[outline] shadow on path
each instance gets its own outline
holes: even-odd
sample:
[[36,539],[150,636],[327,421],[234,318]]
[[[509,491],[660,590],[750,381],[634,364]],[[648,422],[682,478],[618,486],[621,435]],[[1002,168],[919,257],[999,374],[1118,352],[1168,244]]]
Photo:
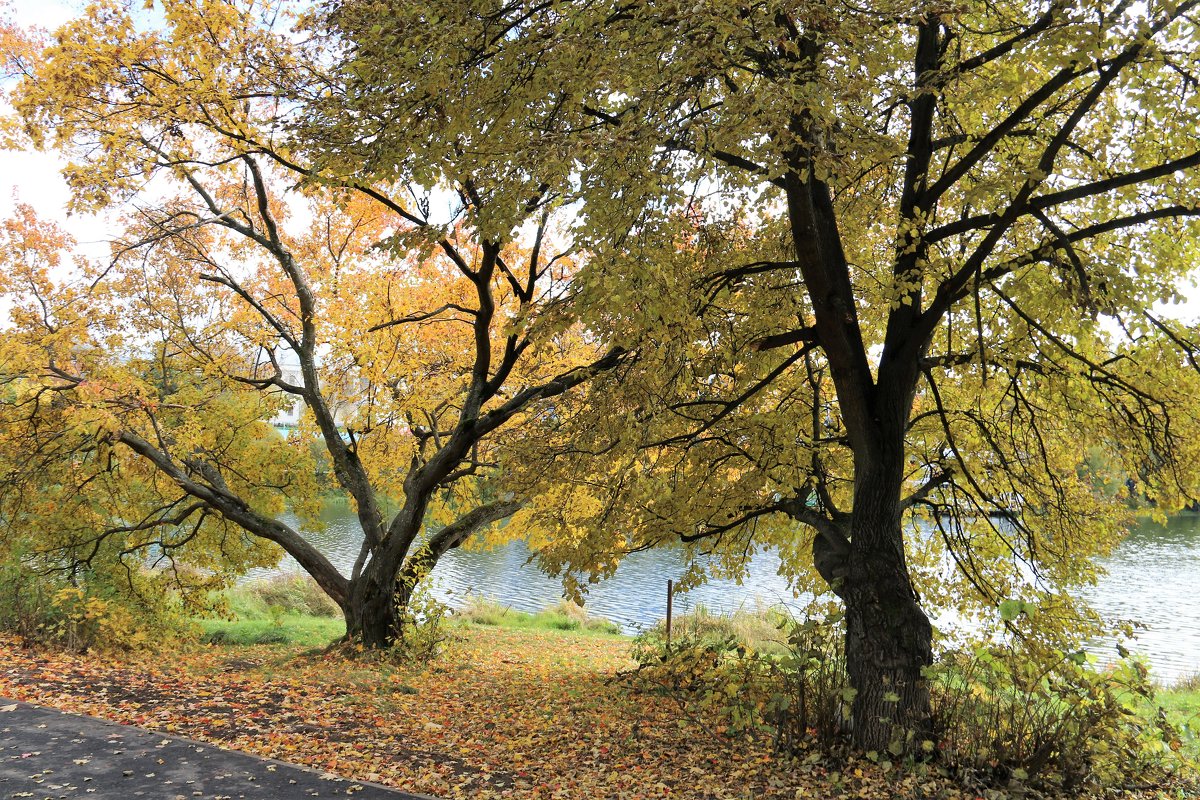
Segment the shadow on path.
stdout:
[[326,797],[351,795],[361,800],[430,800],[425,796],[409,794],[375,784],[346,780],[303,767],[245,754],[178,737],[0,698],[0,798],[106,798],[167,800]]

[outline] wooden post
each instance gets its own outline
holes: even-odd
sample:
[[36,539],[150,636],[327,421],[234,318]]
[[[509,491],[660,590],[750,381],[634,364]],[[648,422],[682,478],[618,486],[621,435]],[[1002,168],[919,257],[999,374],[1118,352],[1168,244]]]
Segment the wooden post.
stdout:
[[668,579],[667,584],[666,624],[666,646],[669,651],[671,646],[672,636],[673,594],[673,580]]

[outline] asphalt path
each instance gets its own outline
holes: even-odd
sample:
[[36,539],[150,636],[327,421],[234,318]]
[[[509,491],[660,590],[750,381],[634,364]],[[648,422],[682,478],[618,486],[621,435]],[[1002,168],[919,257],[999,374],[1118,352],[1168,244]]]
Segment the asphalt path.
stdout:
[[300,766],[224,749],[183,738],[0,698],[0,798],[46,800],[97,798],[164,800],[232,800],[244,798],[293,798],[353,796],[359,800],[431,800],[375,784],[350,781]]

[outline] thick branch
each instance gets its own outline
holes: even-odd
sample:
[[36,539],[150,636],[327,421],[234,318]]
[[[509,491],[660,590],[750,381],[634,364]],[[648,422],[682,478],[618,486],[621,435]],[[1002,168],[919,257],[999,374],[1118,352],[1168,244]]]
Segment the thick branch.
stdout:
[[225,488],[198,482],[170,458],[141,437],[129,432],[116,433],[116,439],[152,464],[183,491],[201,501],[249,533],[276,543],[298,562],[339,605],[344,605],[347,599],[348,583],[322,553],[286,524],[253,511],[245,501]]
[[480,528],[508,517],[520,509],[522,504],[516,501],[500,501],[475,508],[431,536],[429,540],[408,558],[397,577],[398,585],[412,588],[429,573],[445,553],[459,546]]
[[[1059,205],[1096,196],[1125,187],[1144,183],[1172,175],[1176,172],[1200,166],[1200,150],[1187,156],[1133,172],[1125,173],[1063,190],[1049,193],[1032,198],[1027,204],[1030,213],[1047,210]],[[963,218],[931,230],[924,236],[924,241],[931,244],[958,235],[994,225],[1002,219],[1002,214],[990,213]]]
[[477,315],[475,310],[453,303],[447,303],[433,310],[411,314],[404,317],[377,324],[369,328],[367,332],[374,332],[394,326],[425,321],[434,318],[446,311],[453,310],[472,316]]

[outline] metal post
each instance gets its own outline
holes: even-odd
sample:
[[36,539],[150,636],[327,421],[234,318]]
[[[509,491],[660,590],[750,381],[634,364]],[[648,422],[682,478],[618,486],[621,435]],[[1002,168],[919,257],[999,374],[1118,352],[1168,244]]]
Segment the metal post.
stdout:
[[672,633],[673,597],[673,580],[667,579],[667,586],[666,624],[666,646],[668,650],[671,647]]

